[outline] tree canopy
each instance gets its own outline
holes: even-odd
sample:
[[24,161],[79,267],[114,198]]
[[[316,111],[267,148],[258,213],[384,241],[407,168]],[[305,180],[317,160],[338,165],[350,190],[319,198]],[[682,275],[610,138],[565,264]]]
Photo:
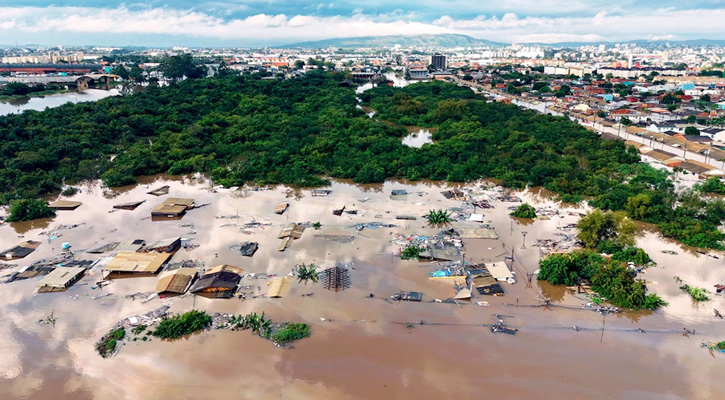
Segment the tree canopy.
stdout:
[[596,248],[603,241],[609,241],[623,246],[634,245],[634,236],[636,229],[635,223],[622,212],[603,211],[596,209],[580,219],[577,225],[579,231],[578,237],[584,244],[588,248]]

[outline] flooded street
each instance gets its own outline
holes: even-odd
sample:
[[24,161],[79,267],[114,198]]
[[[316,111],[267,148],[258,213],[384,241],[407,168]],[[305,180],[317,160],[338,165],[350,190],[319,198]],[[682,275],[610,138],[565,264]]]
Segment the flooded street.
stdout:
[[74,103],[96,101],[106,97],[120,95],[118,89],[105,90],[95,89],[89,89],[81,93],[71,92],[49,95],[42,97],[18,97],[7,100],[0,100],[0,116],[9,114],[20,113],[26,110],[32,110],[41,111],[47,108],[51,108],[60,106],[69,102]]
[[[628,399],[722,399],[725,391],[720,383],[725,354],[711,354],[700,346],[700,342],[725,340],[725,322],[713,318],[712,308],[725,309],[725,299],[712,293],[712,301],[697,306],[679,288],[674,276],[690,284],[711,289],[714,283],[725,283],[725,258],[708,257],[644,231],[637,243],[659,264],[643,273],[649,287],[671,305],[655,313],[629,312],[604,316],[581,307],[583,301],[563,288],[535,282],[527,288],[526,275],[537,270],[541,250],[533,245],[537,239],[555,239],[559,228],[576,222],[586,208],[566,207],[566,213],[539,220],[511,220],[509,208],[520,203],[493,201],[494,208],[481,210],[485,224],[493,226],[500,239],[464,239],[467,263],[498,261],[514,253],[515,284],[503,283],[504,297],[477,296],[460,304],[428,302],[454,296],[453,283],[428,279],[428,274],[439,267],[436,263],[399,260],[396,234],[436,235],[442,229],[430,228],[421,217],[431,209],[459,208],[462,202],[446,199],[440,192],[460,185],[394,182],[362,186],[335,181],[328,197],[313,197],[310,191],[278,187],[267,190],[215,189],[203,178],[157,176],[142,178],[142,183],[105,194],[98,184],[81,186],[81,192],[67,199],[84,203],[74,211],[59,211],[54,219],[0,225],[0,251],[31,239],[42,244],[27,258],[8,262],[18,266],[0,269],[0,279],[37,260],[58,254],[66,241],[79,259],[96,260],[104,256],[83,251],[107,243],[141,238],[148,242],[179,236],[199,247],[177,250],[170,262],[198,259],[208,268],[221,264],[237,265],[247,273],[288,275],[296,264],[307,263],[329,268],[337,262],[352,263],[350,289],[338,292],[325,290],[321,284],[292,282],[290,293],[282,298],[212,299],[189,295],[141,302],[125,296],[155,290],[157,276],[116,279],[103,289],[95,288],[101,272],[87,275],[66,292],[35,294],[39,277],[0,285],[0,399],[161,399],[176,398],[423,399],[501,397]],[[212,312],[236,313],[263,312],[275,321],[306,322],[313,333],[290,349],[279,348],[247,331],[209,331],[171,342],[156,339],[127,343],[114,358],[100,358],[93,344],[119,320],[156,309],[166,303],[175,314],[195,308]],[[198,206],[179,220],[152,221],[150,210],[169,197],[193,198]],[[320,229],[309,228],[284,251],[278,251],[280,229],[290,222],[319,222]],[[545,190],[529,190],[515,194],[536,207],[557,206]],[[520,331],[514,336],[492,333],[486,325],[497,321],[496,313]],[[421,303],[387,301],[399,290],[424,292]],[[243,257],[231,247],[249,240],[260,243],[253,257]],[[241,282],[257,294],[266,293],[268,280],[246,278]],[[357,231],[352,225],[369,221],[397,225]],[[137,209],[111,211],[113,204],[145,200]],[[477,228],[482,222],[455,221],[452,228]],[[331,211],[343,204],[358,213],[335,216]],[[156,197],[146,192],[169,184],[169,195]],[[333,235],[352,235],[354,240],[346,244],[329,239]],[[282,200],[291,204],[282,216],[272,212]],[[36,322],[52,312],[57,319],[55,326]],[[408,191],[404,199],[390,199],[393,189]],[[685,327],[697,331],[688,337],[676,332]],[[540,307],[546,297],[559,307]],[[400,214],[416,216],[417,220],[397,220]],[[242,227],[247,222],[261,222],[258,228]],[[490,307],[475,304],[483,299]]]

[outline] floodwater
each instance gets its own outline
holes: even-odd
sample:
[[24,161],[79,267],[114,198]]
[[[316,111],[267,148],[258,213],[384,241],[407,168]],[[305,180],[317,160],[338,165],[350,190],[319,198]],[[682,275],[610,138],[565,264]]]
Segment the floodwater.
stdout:
[[432,136],[431,132],[426,129],[421,129],[410,133],[402,139],[402,144],[410,147],[414,147],[419,148],[426,144],[433,143]]
[[[312,197],[309,191],[281,187],[255,191],[250,189],[216,189],[202,177],[145,177],[140,184],[105,193],[96,183],[82,186],[82,192],[70,198],[84,203],[76,211],[60,211],[52,221],[0,225],[0,247],[4,249],[25,240],[41,240],[44,243],[18,266],[0,271],[0,276],[60,252],[60,243],[69,242],[79,258],[94,260],[100,257],[82,251],[109,242],[141,238],[149,242],[178,235],[190,239],[200,247],[177,252],[171,260],[200,259],[209,267],[224,263],[242,267],[246,272],[288,274],[296,263],[314,263],[326,269],[336,262],[355,262],[351,271],[352,288],[336,293],[325,290],[318,284],[293,282],[288,297],[215,300],[189,296],[141,303],[124,297],[133,293],[154,291],[156,277],[117,279],[100,291],[91,287],[100,275],[87,276],[65,293],[34,294],[37,278],[0,285],[0,399],[299,398],[300,399],[441,399],[489,396],[520,398],[596,398],[597,399],[725,399],[725,389],[721,387],[723,355],[700,349],[700,342],[725,339],[725,323],[712,317],[712,308],[725,309],[723,298],[714,296],[707,306],[694,306],[678,288],[673,275],[692,285],[708,287],[725,280],[723,260],[684,251],[676,245],[645,232],[639,243],[659,264],[644,274],[651,290],[660,294],[671,306],[655,313],[628,313],[605,316],[580,308],[582,301],[563,289],[534,283],[527,289],[525,275],[536,270],[540,250],[532,245],[536,238],[554,238],[558,227],[577,222],[577,213],[586,210],[569,208],[576,213],[525,224],[510,219],[508,208],[516,203],[494,202],[495,208],[483,210],[485,223],[495,226],[500,240],[466,240],[466,260],[470,263],[500,260],[514,252],[516,284],[505,286],[508,295],[498,298],[476,298],[472,304],[427,303],[454,295],[452,284],[427,280],[427,274],[436,269],[436,264],[400,260],[394,254],[399,246],[392,242],[396,233],[436,234],[420,217],[415,222],[394,220],[395,214],[424,215],[429,209],[460,206],[438,193],[450,186],[431,182],[388,182],[381,185],[358,186],[336,180],[329,197]],[[120,319],[170,304],[173,313],[195,308],[211,312],[263,312],[275,321],[309,322],[313,335],[284,350],[247,332],[212,331],[171,342],[157,341],[128,343],[115,358],[103,359],[94,350],[94,343]],[[197,205],[209,204],[189,212],[180,221],[151,221],[149,211],[166,197],[194,197]],[[275,236],[287,222],[321,221],[321,230],[307,229],[285,252],[277,251],[280,240]],[[496,322],[496,314],[504,315],[505,322],[521,328],[516,336],[494,334],[481,325]],[[426,293],[422,303],[383,301],[400,289]],[[242,241],[259,241],[259,250],[252,258],[242,257],[229,248]],[[517,195],[537,206],[555,205],[544,191],[525,191]],[[398,225],[396,228],[362,229],[359,233],[349,225],[370,220]],[[134,211],[109,212],[113,204],[135,200],[147,200]],[[352,243],[336,243],[317,236],[338,233],[356,235]],[[550,310],[524,306],[540,304],[544,296],[570,308],[555,307]],[[681,333],[640,333],[635,330],[696,330],[696,336],[684,337]],[[265,293],[267,281],[245,279],[255,293]],[[357,215],[333,216],[330,210],[343,203]],[[145,193],[162,185],[170,185],[170,194],[159,198]],[[39,234],[62,225],[85,223],[73,229],[54,230],[55,240]],[[390,200],[391,189],[404,189],[409,193],[404,201]],[[254,231],[239,228],[250,220],[270,224]],[[276,203],[290,201],[290,208],[284,215],[273,214]],[[54,311],[56,326],[35,322]],[[453,227],[476,227],[476,222],[453,222]],[[475,300],[490,301],[491,307],[477,307]],[[661,253],[661,249],[680,252],[677,256]],[[239,218],[215,219],[216,216],[238,215]],[[420,325],[418,322],[439,323],[444,325]],[[94,300],[99,293],[113,294]]]
[[115,96],[120,94],[118,89],[105,90],[95,89],[89,89],[81,93],[72,92],[43,96],[45,97],[22,97],[0,102],[0,116],[9,114],[20,113],[26,110],[32,110],[41,111],[47,108],[51,108],[60,106],[69,102],[76,103],[81,102],[96,101],[111,96]]

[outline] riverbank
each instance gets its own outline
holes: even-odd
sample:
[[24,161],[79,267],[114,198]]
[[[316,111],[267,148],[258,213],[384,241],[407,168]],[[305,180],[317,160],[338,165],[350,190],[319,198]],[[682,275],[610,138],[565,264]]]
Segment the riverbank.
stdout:
[[[486,394],[515,398],[542,392],[561,398],[718,398],[725,395],[717,380],[722,359],[700,349],[701,341],[720,341],[725,334],[722,324],[712,316],[712,308],[725,309],[722,296],[696,307],[673,279],[674,275],[697,287],[725,281],[720,261],[643,231],[637,242],[659,264],[645,273],[649,289],[671,304],[661,311],[602,315],[581,306],[587,303],[565,289],[534,281],[528,288],[526,275],[536,271],[541,253],[536,240],[554,240],[588,208],[561,207],[543,190],[528,190],[514,194],[537,208],[561,211],[556,215],[531,221],[512,221],[509,208],[519,203],[492,199],[493,209],[482,209],[484,223],[493,228],[500,239],[464,239],[466,261],[476,264],[504,260],[514,251],[515,284],[503,283],[505,297],[475,296],[470,302],[438,303],[430,301],[454,296],[453,284],[429,279],[427,274],[441,267],[436,262],[400,261],[396,235],[432,236],[441,230],[428,227],[420,217],[430,209],[459,208],[462,202],[444,197],[440,192],[452,188],[478,191],[481,183],[466,185],[394,182],[377,185],[356,185],[334,180],[328,197],[313,197],[311,191],[281,187],[229,189],[214,187],[204,177],[143,177],[140,184],[105,193],[97,183],[81,186],[81,192],[68,199],[84,203],[74,211],[60,211],[54,220],[0,225],[0,242],[12,245],[25,240],[41,240],[39,249],[0,274],[9,275],[37,260],[59,253],[62,242],[68,242],[77,257],[94,260],[101,257],[82,251],[108,242],[142,238],[148,242],[175,236],[185,237],[199,247],[177,250],[170,262],[199,259],[208,267],[227,263],[256,274],[287,276],[298,263],[314,263],[324,269],[338,262],[350,264],[351,288],[337,292],[325,290],[321,284],[292,282],[288,295],[278,299],[259,295],[267,292],[266,279],[243,280],[250,296],[225,300],[190,295],[147,301],[126,299],[129,294],[154,292],[157,277],[116,278],[101,290],[93,287],[101,272],[92,272],[65,293],[33,294],[37,278],[0,285],[0,334],[7,338],[1,358],[0,396],[4,398],[131,398],[206,397],[239,389],[245,398],[273,396],[330,399],[474,397],[486,386]],[[115,358],[102,359],[93,345],[121,319],[155,310],[164,304],[175,314],[194,308],[210,313],[245,314],[261,311],[275,320],[307,322],[315,333],[289,350],[278,349],[251,335],[215,331],[174,341],[129,342]],[[168,197],[193,198],[197,204],[210,204],[188,212],[180,221],[152,221],[149,211],[165,199],[145,194],[162,185],[170,186]],[[280,229],[290,222],[321,222],[320,230],[308,229],[283,252],[278,251]],[[497,321],[501,314],[506,324],[520,329],[515,336],[493,334],[487,326]],[[390,296],[401,290],[423,292],[423,302],[390,302]],[[240,256],[233,246],[249,239],[259,243],[259,249],[252,258]],[[115,203],[147,200],[133,211],[121,210],[109,213]],[[354,224],[379,221],[396,227],[356,230]],[[60,231],[57,240],[41,234],[61,225],[78,226]],[[53,311],[57,321],[54,327],[34,323]],[[453,229],[477,228],[481,222],[455,221]],[[331,212],[342,204],[358,212],[336,216]],[[274,214],[275,205],[283,201],[291,204],[283,215]],[[341,235],[353,236],[349,243],[326,239]],[[391,190],[406,190],[406,196],[391,198]],[[685,327],[698,333],[687,337],[678,332]],[[416,220],[397,220],[396,215],[413,215]],[[546,297],[558,307],[540,307]],[[108,380],[108,371],[116,371],[118,379]],[[243,225],[253,221],[261,223],[256,227]]]

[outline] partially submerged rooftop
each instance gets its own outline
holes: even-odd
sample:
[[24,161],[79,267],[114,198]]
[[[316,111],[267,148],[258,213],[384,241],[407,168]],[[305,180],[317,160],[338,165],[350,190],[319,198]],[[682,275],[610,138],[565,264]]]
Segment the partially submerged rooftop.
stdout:
[[104,266],[103,270],[112,272],[129,273],[141,273],[154,274],[160,270],[164,263],[171,257],[171,253],[149,253],[127,252],[120,252]]
[[182,267],[169,271],[165,271],[160,274],[156,287],[156,291],[160,296],[167,295],[182,294],[186,292],[191,284],[191,283],[198,273],[198,268],[190,268]]
[[243,271],[241,268],[228,265],[220,265],[210,269],[203,274],[198,281],[195,282],[189,290],[193,293],[200,294],[207,294],[216,298],[229,298],[233,296],[242,277],[240,275]]
[[140,200],[142,201],[135,201],[116,204],[112,207],[115,209],[128,210],[133,210],[146,201],[144,200]]
[[80,279],[86,270],[86,267],[65,267],[61,266],[56,268],[43,278],[37,285],[40,289],[40,291],[57,291],[64,290],[73,285],[76,281]]
[[183,215],[188,209],[193,209],[195,205],[193,199],[181,198],[169,198],[154,208],[151,213],[153,217],[177,217]]
[[27,256],[36,250],[40,246],[41,242],[37,241],[25,241],[16,246],[9,249],[3,251],[0,255],[3,259],[7,260],[11,260],[23,258]]
[[82,203],[82,202],[62,200],[59,200],[49,204],[48,207],[55,210],[74,210],[83,204]]

